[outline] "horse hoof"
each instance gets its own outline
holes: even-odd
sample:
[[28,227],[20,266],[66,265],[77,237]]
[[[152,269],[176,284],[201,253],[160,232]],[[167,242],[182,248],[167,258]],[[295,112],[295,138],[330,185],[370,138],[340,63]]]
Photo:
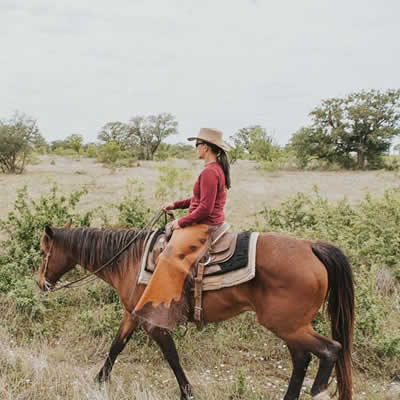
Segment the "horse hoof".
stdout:
[[189,385],[185,387],[181,395],[181,400],[194,400],[194,396],[192,392],[192,389],[190,385]]
[[101,384],[106,383],[109,379],[109,377],[104,376],[104,375],[101,371],[100,373],[96,375],[95,379],[95,383]]
[[312,397],[313,400],[330,400],[330,397],[327,391],[324,391],[322,392],[317,395]]

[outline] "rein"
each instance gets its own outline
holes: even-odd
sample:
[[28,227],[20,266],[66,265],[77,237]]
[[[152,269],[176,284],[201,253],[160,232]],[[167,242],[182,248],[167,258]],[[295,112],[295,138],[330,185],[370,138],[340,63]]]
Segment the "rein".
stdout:
[[[167,222],[167,213],[172,219],[174,214],[166,212],[162,209],[160,209],[147,225],[143,228],[139,230],[131,240],[121,249],[105,263],[100,267],[94,271],[90,272],[86,275],[71,282],[64,283],[60,286],[56,287],[45,293],[54,292],[62,289],[71,288],[75,289],[89,283],[97,278],[96,274],[108,266],[125,251],[132,245],[140,234],[146,230],[151,230],[161,217],[164,213],[165,217],[165,225]],[[48,266],[49,259],[51,255],[52,247],[53,249],[54,239],[46,256],[44,271],[44,278],[46,282],[46,273]],[[79,285],[74,285],[77,283],[85,280],[87,280]]]

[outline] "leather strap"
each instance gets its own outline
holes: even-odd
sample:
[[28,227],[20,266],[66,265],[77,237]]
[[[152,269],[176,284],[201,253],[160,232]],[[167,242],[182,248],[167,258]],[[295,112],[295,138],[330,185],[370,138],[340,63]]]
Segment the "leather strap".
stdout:
[[204,273],[204,263],[198,263],[197,274],[195,278],[194,296],[195,300],[194,313],[194,321],[198,329],[201,329],[203,326],[202,292],[202,284]]

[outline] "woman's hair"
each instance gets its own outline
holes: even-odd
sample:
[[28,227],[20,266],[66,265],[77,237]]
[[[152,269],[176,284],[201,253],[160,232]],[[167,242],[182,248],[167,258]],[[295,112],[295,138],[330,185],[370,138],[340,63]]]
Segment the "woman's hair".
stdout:
[[228,190],[229,189],[231,188],[230,167],[228,159],[225,151],[219,147],[211,143],[207,143],[213,153],[216,154],[217,161],[218,163],[221,167],[224,173],[225,177],[225,184]]

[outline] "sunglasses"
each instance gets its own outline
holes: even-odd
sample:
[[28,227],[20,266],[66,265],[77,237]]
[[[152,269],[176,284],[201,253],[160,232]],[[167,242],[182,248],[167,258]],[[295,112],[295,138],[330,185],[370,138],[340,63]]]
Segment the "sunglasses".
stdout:
[[196,142],[195,147],[196,145],[196,149],[199,145],[207,144],[204,142],[200,142],[202,141],[198,142],[200,141]]

